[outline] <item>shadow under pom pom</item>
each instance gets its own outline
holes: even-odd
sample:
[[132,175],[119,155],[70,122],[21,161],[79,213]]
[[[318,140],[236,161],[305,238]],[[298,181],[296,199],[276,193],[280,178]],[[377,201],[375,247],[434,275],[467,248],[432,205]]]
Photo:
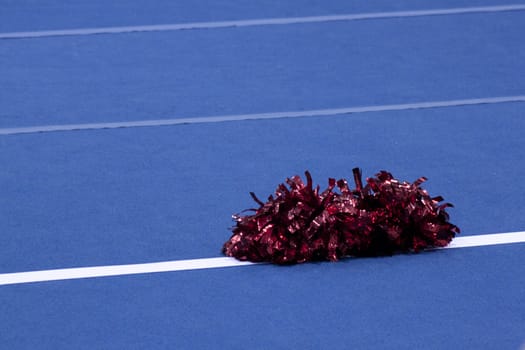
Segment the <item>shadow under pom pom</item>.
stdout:
[[419,186],[427,179],[422,177],[413,183],[397,181],[389,172],[383,171],[368,179],[363,187],[360,170],[356,167],[353,172],[356,189],[350,189],[346,180],[329,179],[327,189],[320,193],[319,185],[314,189],[310,173],[306,171],[306,185],[299,176],[291,177],[277,187],[275,194],[270,196],[266,202],[262,202],[251,192],[251,196],[261,206],[251,215],[238,214],[233,216],[237,224],[232,228],[233,234],[223,247],[224,254],[242,260],[257,262],[265,261],[280,264],[288,264],[322,260],[336,261],[344,256],[371,256],[390,255],[400,252],[418,252],[423,249],[446,246],[461,230],[450,222],[445,208],[453,206],[449,203],[439,204],[444,199],[440,197],[431,197]]

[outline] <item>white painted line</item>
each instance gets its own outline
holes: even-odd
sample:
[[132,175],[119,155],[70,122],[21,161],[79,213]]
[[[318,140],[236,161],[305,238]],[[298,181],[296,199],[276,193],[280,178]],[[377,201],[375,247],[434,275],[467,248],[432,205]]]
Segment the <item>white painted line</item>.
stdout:
[[164,126],[168,126],[186,124],[209,123],[252,120],[311,117],[344,115],[371,112],[437,108],[502,103],[521,102],[525,102],[525,95],[516,96],[494,97],[458,100],[438,101],[399,104],[341,108],[298,111],[290,111],[267,113],[245,114],[202,117],[179,118],[155,120],[128,121],[118,122],[52,125],[6,128],[0,128],[0,135],[11,135],[50,132],[123,128]]
[[[39,282],[114,276],[180,271],[231,267],[253,265],[255,263],[239,261],[233,258],[225,257],[218,257],[216,258],[210,258],[183,260],[138,264],[104,266],[71,268],[24,272],[0,274],[0,285],[6,285]],[[449,246],[439,249],[460,248],[498,245],[502,244],[525,243],[525,231],[515,232],[492,234],[469,236],[455,238]]]
[[446,247],[442,248],[444,249],[461,248],[483,246],[486,246],[504,244],[521,243],[525,242],[525,231],[520,232],[514,232],[494,234],[488,234],[471,236],[457,237]]
[[521,11],[525,10],[525,4],[513,4],[511,5],[490,6],[482,7],[470,7],[439,9],[384,12],[352,14],[298,17],[239,20],[208,22],[200,22],[176,24],[148,25],[92,28],[69,29],[15,32],[10,32],[0,33],[0,39],[18,39],[35,38],[59,36],[70,36],[103,34],[111,34],[140,32],[169,31],[199,29],[211,29],[233,27],[264,26],[271,25],[285,25],[305,23],[316,23],[340,21],[348,21],[378,19],[431,16],[482,13],[507,12],[510,11]]
[[171,261],[139,264],[102,266],[89,267],[71,268],[14,273],[0,274],[0,285],[16,284],[49,281],[77,279],[86,278],[115,276],[139,274],[205,269],[250,265],[254,263],[239,261],[233,258],[225,257],[219,257],[215,258],[209,258]]

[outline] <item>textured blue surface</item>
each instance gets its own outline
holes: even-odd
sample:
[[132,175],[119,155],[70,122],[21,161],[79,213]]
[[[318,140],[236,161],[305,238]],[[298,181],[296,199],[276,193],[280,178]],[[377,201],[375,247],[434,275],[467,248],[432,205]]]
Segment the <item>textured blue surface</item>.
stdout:
[[0,47],[0,74],[2,81],[0,88],[0,127],[153,119],[330,108],[512,95],[521,94],[525,89],[525,80],[515,78],[525,68],[525,23],[522,12],[510,13],[392,19],[372,21],[238,28],[173,32],[148,33],[2,41]]
[[[230,215],[253,205],[247,192],[254,191],[264,199],[284,178],[310,169],[316,182],[324,186],[328,177],[349,177],[352,167],[361,166],[366,176],[384,168],[405,181],[425,175],[430,181],[423,187],[457,205],[449,214],[465,235],[525,230],[525,193],[520,178],[525,171],[523,102],[492,105],[358,114],[345,116],[0,136],[0,273],[80,266],[133,263],[219,256],[222,243],[229,237]],[[524,94],[525,12],[263,27],[0,41],[0,127],[120,121],[327,108],[501,96]],[[421,254],[284,267],[270,265],[0,286],[0,347],[8,349],[407,349],[518,349],[525,341],[524,244],[434,251]],[[313,15],[486,5],[500,5],[485,1],[364,1],[268,1],[249,2],[139,1],[8,1],[0,5],[0,32]]]
[[441,251],[410,256],[370,259],[358,259],[335,263],[312,264],[290,267],[259,266],[138,276],[57,282],[1,287],[0,297],[10,303],[0,303],[0,321],[2,325],[2,345],[10,349],[22,348],[85,349],[174,349],[324,349],[328,348],[379,349],[517,349],[525,337],[525,310],[523,253],[525,245],[516,245]]
[[1,232],[7,232],[0,256],[0,269],[4,272],[55,267],[124,263],[219,256],[222,243],[229,237],[230,215],[254,205],[247,192],[254,191],[263,199],[286,177],[301,173],[309,168],[318,184],[325,186],[328,177],[351,177],[351,169],[359,165],[368,176],[385,168],[401,179],[412,181],[423,175],[431,179],[426,186],[433,195],[440,194],[457,206],[451,213],[453,221],[461,227],[466,235],[520,230],[525,227],[523,190],[516,184],[515,174],[525,173],[525,166],[517,150],[525,149],[523,103],[424,110],[372,113],[340,117],[222,123],[166,127],[55,133],[0,137],[1,182],[5,184],[0,199],[6,219],[0,220]]

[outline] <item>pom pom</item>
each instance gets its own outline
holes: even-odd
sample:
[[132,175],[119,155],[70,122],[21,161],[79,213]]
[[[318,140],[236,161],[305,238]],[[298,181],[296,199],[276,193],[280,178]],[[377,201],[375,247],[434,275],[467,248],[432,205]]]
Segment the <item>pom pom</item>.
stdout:
[[288,178],[285,184],[280,184],[266,202],[259,200],[254,193],[250,193],[260,208],[247,210],[255,212],[251,215],[237,214],[233,216],[236,224],[232,229],[233,233],[231,237],[223,246],[223,254],[242,260],[260,262],[264,261],[280,264],[288,264],[322,260],[336,261],[345,256],[370,256],[391,255],[395,253],[418,252],[424,249],[445,246],[460,232],[459,228],[450,223],[446,208],[453,206],[448,203],[441,204],[443,197],[431,197],[420,186],[427,179],[423,177],[412,183],[397,181],[389,172],[381,171],[372,178],[367,178],[366,185],[362,183],[360,169],[353,169],[355,189],[350,189],[346,180],[329,179],[327,188],[321,193],[319,185],[314,188],[310,173],[305,171],[306,185],[299,176]]

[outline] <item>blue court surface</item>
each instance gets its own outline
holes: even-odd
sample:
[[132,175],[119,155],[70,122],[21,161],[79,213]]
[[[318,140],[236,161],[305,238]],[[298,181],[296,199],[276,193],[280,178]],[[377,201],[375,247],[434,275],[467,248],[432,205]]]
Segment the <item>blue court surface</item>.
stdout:
[[[525,345],[525,188],[523,184],[525,138],[525,3],[502,4],[495,1],[282,1],[72,1],[3,1],[0,9],[0,349],[522,349]],[[350,178],[352,168],[360,166],[367,177],[385,168],[401,180],[430,179],[423,187],[456,206],[450,209],[451,221],[462,229],[455,248],[378,258],[349,258],[341,261],[283,266],[264,264],[237,265],[234,259],[222,258],[221,245],[230,237],[231,215],[254,205],[249,191],[264,199],[287,177],[309,170],[322,188],[329,177]],[[157,262],[185,267],[161,270]],[[117,264],[123,269],[104,275]]]

